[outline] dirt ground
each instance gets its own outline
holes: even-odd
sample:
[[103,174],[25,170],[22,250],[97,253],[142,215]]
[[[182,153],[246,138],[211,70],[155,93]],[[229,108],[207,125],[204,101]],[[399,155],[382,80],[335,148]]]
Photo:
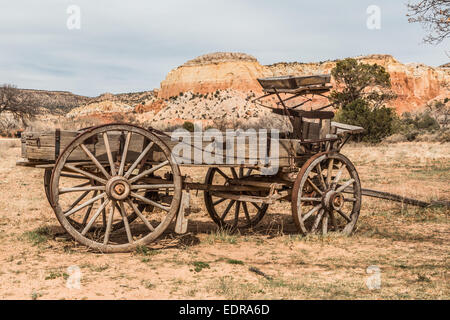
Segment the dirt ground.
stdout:
[[[190,217],[188,234],[180,236],[171,231],[149,248],[126,254],[97,254],[65,237],[45,197],[42,170],[15,166],[15,162],[20,156],[20,147],[10,141],[0,142],[0,299],[265,299],[450,299],[449,260],[450,245],[449,210],[444,208],[419,209],[381,200],[363,198],[362,209],[355,234],[349,237],[332,235],[301,237],[296,231],[290,213],[290,203],[273,205],[257,229],[244,234],[232,235],[220,233],[205,211],[201,194],[193,195],[193,207],[198,208]],[[364,187],[392,192],[424,200],[450,199],[450,144],[420,143],[404,143],[378,146],[348,145],[343,151],[355,164]],[[205,171],[190,171],[195,179],[203,179]],[[266,277],[253,271],[260,270]]]

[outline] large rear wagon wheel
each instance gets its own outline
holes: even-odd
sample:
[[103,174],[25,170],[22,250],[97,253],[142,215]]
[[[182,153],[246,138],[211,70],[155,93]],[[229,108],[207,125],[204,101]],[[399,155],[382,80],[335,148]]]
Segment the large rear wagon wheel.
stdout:
[[[155,240],[166,230],[178,211],[181,201],[182,183],[179,168],[172,156],[170,150],[162,140],[151,132],[137,126],[121,124],[110,124],[92,128],[81,134],[72,141],[61,154],[56,163],[51,177],[50,202],[61,225],[77,241],[93,249],[103,252],[125,252],[133,250],[138,246],[147,244]],[[89,161],[71,161],[81,156],[85,155]],[[159,161],[151,162],[154,154],[159,155]]]
[[[248,229],[256,226],[262,219],[265,215],[269,205],[265,203],[261,203],[244,201],[239,201],[225,198],[214,192],[204,191],[204,197],[205,205],[209,215],[216,224],[222,229],[232,231]],[[205,180],[205,184],[210,185],[230,185],[230,180],[239,180],[250,179],[254,176],[255,170],[242,168],[236,169],[232,167],[230,168],[209,168]],[[266,196],[261,192],[240,192],[240,194],[254,196]]]
[[329,232],[335,232],[348,235],[353,232],[359,216],[361,205],[361,187],[358,174],[354,166],[348,158],[341,154],[336,152],[320,153],[310,158],[303,166],[298,174],[292,190],[292,212],[295,223],[298,229],[302,234],[317,233],[327,234]]

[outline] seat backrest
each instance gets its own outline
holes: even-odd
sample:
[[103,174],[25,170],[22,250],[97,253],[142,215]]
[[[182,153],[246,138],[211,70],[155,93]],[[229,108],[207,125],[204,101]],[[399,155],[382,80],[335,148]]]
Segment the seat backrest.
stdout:
[[302,123],[302,136],[304,140],[314,140],[325,139],[327,135],[331,133],[331,119],[318,119],[314,121],[305,119]]

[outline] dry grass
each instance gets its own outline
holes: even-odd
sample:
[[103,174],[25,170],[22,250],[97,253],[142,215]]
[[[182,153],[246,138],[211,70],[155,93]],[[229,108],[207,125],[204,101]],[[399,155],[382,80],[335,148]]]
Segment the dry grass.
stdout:
[[[193,206],[201,209],[190,216],[189,233],[183,236],[167,233],[158,243],[129,254],[97,254],[61,236],[62,231],[44,196],[42,177],[44,173],[38,169],[14,167],[21,149],[13,147],[0,156],[0,298],[5,299],[148,299],[193,299],[197,298],[260,299],[450,299],[448,279],[450,244],[449,211],[443,208],[421,209],[364,197],[362,210],[356,233],[350,237],[332,235],[303,237],[298,235],[293,224],[288,203],[271,206],[269,212],[256,230],[234,235],[218,232],[204,210],[201,194],[193,197]],[[401,144],[373,146],[349,145],[342,152],[355,162],[364,187],[403,194],[421,199],[449,199],[450,144],[403,143]],[[365,283],[371,275],[367,273],[367,268],[373,265],[380,267],[381,289],[369,290]],[[67,289],[66,284],[74,272],[70,266],[77,266],[82,275],[80,289]],[[203,179],[205,171],[184,170],[199,181]],[[251,271],[259,269],[267,278]]]

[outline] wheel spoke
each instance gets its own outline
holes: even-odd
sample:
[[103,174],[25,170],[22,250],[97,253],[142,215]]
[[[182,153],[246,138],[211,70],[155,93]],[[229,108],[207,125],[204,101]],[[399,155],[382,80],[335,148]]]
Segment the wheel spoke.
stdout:
[[118,175],[121,176],[123,175],[125,163],[126,163],[126,157],[127,159],[129,145],[131,138],[132,133],[130,130],[127,134],[126,140],[125,142],[124,149],[122,154],[121,163],[119,169]]
[[303,201],[319,202],[323,201],[322,200],[322,198],[305,197],[301,197],[300,200]]
[[145,176],[150,174],[159,169],[169,164],[169,161],[167,160],[163,162],[156,166],[144,171],[141,173],[135,176],[131,179],[128,181],[131,183],[133,183],[138,180]]
[[230,180],[230,176],[229,178],[228,175],[225,174],[221,169],[217,168],[216,167],[216,171],[226,179],[226,181]]
[[239,216],[240,210],[240,206],[241,202],[239,201],[236,202],[235,211],[235,216],[233,226],[233,228],[237,227],[238,223]]
[[89,178],[97,181],[103,184],[106,184],[107,182],[107,181],[90,173],[83,170],[74,166],[69,164],[65,164],[64,166],[68,169],[79,173]]
[[150,150],[154,144],[152,141],[142,152],[132,165],[128,170],[124,176],[127,180],[133,171],[141,161],[147,154]]
[[323,192],[314,184],[312,180],[311,180],[308,176],[307,181],[313,188],[314,189],[320,194],[323,194]]
[[231,172],[233,177],[233,179],[238,179],[238,176],[236,171],[234,167],[230,167]]
[[123,202],[121,200],[119,203],[120,210],[120,214],[121,213],[125,228],[128,240],[129,243],[133,243],[133,239],[130,228],[127,216],[126,217],[126,213]]
[[213,201],[213,206],[215,206],[229,199],[225,198],[222,198],[218,200],[214,202]]
[[59,189],[59,194],[69,193],[72,192],[91,191],[105,191],[105,186],[87,186],[83,187],[77,187],[65,188]]
[[148,220],[141,212],[138,208],[131,200],[127,200],[127,203],[131,206],[134,211],[141,219],[148,228],[153,232],[155,229]]
[[337,187],[336,192],[340,192],[344,191],[347,187],[354,183],[355,180],[353,179],[351,179],[349,180],[338,188]]
[[316,206],[305,214],[302,218],[303,222],[305,222],[309,217],[320,209],[322,208],[322,204],[320,204]]
[[254,202],[251,202],[252,205],[258,209],[258,211],[261,211],[263,209]]
[[111,177],[109,173],[106,170],[84,144],[81,144],[80,146],[84,152],[92,161],[103,174],[107,179],[110,179]]
[[[103,228],[105,231],[106,227],[106,213],[104,208],[101,213],[102,213],[102,220]],[[104,202],[104,198],[101,198],[100,201],[101,206],[102,206]]]
[[251,219],[248,211],[247,203],[245,202],[242,203],[244,213],[247,220],[249,224],[251,223]]
[[74,188],[82,187],[87,186],[92,184],[89,182],[87,182],[85,183],[74,186]]
[[223,222],[226,216],[236,201],[235,200],[231,200],[228,205],[227,207],[220,218],[221,221]]
[[90,191],[86,191],[75,200],[67,211],[70,211],[71,210],[80,202],[90,193]]
[[111,206],[110,211],[108,218],[107,225],[106,229],[103,243],[104,245],[108,244],[110,236],[112,225],[114,214],[116,203],[117,202],[113,201]]
[[340,179],[342,175],[343,171],[346,167],[347,166],[343,163],[339,169],[337,173],[333,182],[333,186],[336,186]]
[[317,229],[320,222],[324,213],[324,209],[321,209],[315,220],[312,229],[311,227],[311,232],[314,233]]
[[111,175],[114,176],[116,175],[116,171],[114,162],[111,151],[109,140],[107,132],[104,132],[103,134],[103,138],[105,146],[107,153],[108,159],[110,166],[111,171]]
[[325,235],[327,234],[328,222],[328,211],[326,211],[323,218],[322,223],[322,234]]
[[334,214],[334,213],[332,209],[329,213],[331,221],[333,225],[335,233],[336,232],[338,232],[338,227],[335,215]]
[[[82,226],[85,226],[93,207],[93,203],[92,203],[87,210],[83,219]],[[92,198],[95,198],[98,192],[99,191],[95,191]]]
[[109,199],[106,199],[106,201],[102,203],[102,204],[97,210],[93,216],[90,220],[86,227],[85,227],[81,233],[84,236],[89,231],[93,224],[100,214],[105,208],[108,205],[110,201]]
[[75,175],[72,174],[62,173],[59,175],[62,177],[66,177],[76,179],[89,179],[88,177]]
[[144,190],[151,189],[172,189],[176,186],[173,184],[156,184],[154,185],[133,185],[131,186],[131,190],[137,190],[146,189]]
[[328,165],[327,175],[327,179],[326,182],[328,187],[329,187],[331,183],[332,173],[334,163],[334,159],[332,158],[331,158]]
[[91,204],[100,199],[105,197],[106,195],[106,193],[101,193],[101,194],[95,197],[94,197],[81,205],[77,207],[73,208],[69,211],[68,211],[63,214],[67,217]]
[[351,222],[351,219],[340,209],[335,210],[346,220],[348,221],[346,222]]
[[325,190],[327,189],[327,186],[324,179],[322,172],[322,168],[320,162],[317,165],[317,171],[316,169],[318,176],[319,174],[319,179],[322,185],[324,191]]
[[146,203],[159,208],[168,212],[169,210],[170,212],[170,207],[167,207],[160,204],[144,197],[140,195],[133,192],[131,192],[130,195],[135,198],[140,200]]

